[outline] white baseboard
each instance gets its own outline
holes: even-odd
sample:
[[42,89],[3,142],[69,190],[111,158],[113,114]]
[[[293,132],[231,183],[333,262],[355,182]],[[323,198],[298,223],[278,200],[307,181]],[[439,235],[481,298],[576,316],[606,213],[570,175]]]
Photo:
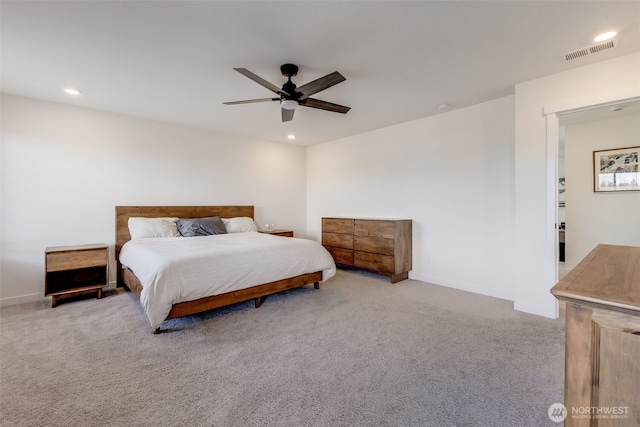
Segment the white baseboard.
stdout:
[[[34,293],[36,294],[31,294],[13,297],[0,298],[0,307],[5,307],[19,304],[46,301],[52,298],[48,296],[44,296],[44,293]],[[116,289],[116,281],[111,281],[107,287],[103,288],[103,290],[109,290]]]
[[557,319],[559,316],[558,307],[557,303],[552,306],[541,306],[525,303],[518,301],[514,301],[514,310],[524,312],[541,316],[553,319]]
[[45,297],[43,293],[38,293],[36,294],[32,294],[14,297],[0,298],[0,307],[5,307],[19,304],[36,302],[45,301],[51,297]]
[[515,301],[515,292],[508,291],[470,284],[458,282],[436,277],[426,275],[414,274],[410,272],[408,276],[412,279],[418,280],[438,285],[478,294],[497,298],[514,302],[514,310],[536,315],[553,319],[557,319],[559,315],[557,303],[541,306],[529,304],[519,301]]
[[431,283],[436,285],[448,287],[468,292],[492,297],[510,301],[514,301],[516,293],[508,291],[465,283],[453,281],[437,277],[426,275],[414,274],[410,272],[409,277],[413,279]]

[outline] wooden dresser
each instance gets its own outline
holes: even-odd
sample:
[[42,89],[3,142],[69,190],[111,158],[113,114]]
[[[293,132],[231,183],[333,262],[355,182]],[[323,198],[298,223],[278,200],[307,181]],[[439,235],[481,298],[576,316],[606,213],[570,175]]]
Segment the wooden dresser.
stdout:
[[375,219],[353,218],[322,218],[322,243],[331,254],[339,267],[357,268],[389,276],[392,284],[407,279],[408,273],[412,268],[412,219]]
[[640,426],[640,247],[604,245],[598,245],[563,279],[550,291],[554,296],[566,303],[565,393],[566,426]]

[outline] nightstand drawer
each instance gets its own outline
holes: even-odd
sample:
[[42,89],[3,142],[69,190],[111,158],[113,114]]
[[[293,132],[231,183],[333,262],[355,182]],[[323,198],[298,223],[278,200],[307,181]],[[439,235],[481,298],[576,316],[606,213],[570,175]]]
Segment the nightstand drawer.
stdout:
[[49,272],[92,267],[97,266],[104,266],[108,263],[106,247],[104,250],[88,250],[64,252],[57,252],[47,253],[46,258],[47,271]]
[[394,246],[395,242],[394,239],[378,237],[374,237],[354,236],[354,250],[386,255],[394,255]]
[[294,237],[294,233],[292,230],[276,229],[274,230],[259,230],[260,233],[273,235],[277,236],[288,237]]
[[354,242],[353,241],[353,234],[344,234],[330,233],[322,232],[322,244],[328,246],[336,247],[338,248],[353,249]]

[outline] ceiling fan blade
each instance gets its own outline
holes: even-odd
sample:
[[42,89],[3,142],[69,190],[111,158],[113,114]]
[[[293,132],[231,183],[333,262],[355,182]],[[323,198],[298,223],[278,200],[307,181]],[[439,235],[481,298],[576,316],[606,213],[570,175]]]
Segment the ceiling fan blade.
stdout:
[[242,74],[257,83],[277,94],[291,96],[287,93],[280,88],[265,80],[248,70],[244,68],[235,68],[233,69]]
[[279,98],[262,98],[260,99],[245,100],[239,101],[225,102],[222,104],[228,105],[245,104],[250,103],[254,103],[272,101],[278,101],[281,99]]
[[306,107],[321,109],[329,111],[334,112],[345,114],[352,108],[348,107],[328,102],[312,98],[308,98],[299,104]]
[[288,109],[281,108],[282,116],[282,122],[284,122],[291,121],[293,118],[295,110],[293,109],[290,110]]
[[298,99],[305,99],[312,95],[328,88],[341,82],[347,79],[338,72],[336,71],[332,73],[308,83],[297,88],[298,93],[299,91],[303,95]]

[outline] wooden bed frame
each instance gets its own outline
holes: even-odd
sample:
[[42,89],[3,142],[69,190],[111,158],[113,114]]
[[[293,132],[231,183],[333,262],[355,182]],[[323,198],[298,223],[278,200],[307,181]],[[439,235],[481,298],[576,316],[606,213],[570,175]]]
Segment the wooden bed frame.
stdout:
[[[123,245],[131,239],[128,227],[128,218],[133,217],[164,217],[195,218],[217,216],[224,218],[241,217],[254,217],[254,206],[116,206],[116,236],[115,255],[117,263],[117,286],[129,288],[139,299],[143,288],[141,283],[131,270],[122,268],[119,258],[120,251]],[[273,282],[263,284],[222,294],[174,304],[169,314],[165,320],[195,314],[235,303],[254,299],[256,308],[260,306],[268,295],[314,283],[315,289],[319,289],[319,284],[322,278],[322,272],[318,271]],[[153,330],[156,334],[160,332],[160,328]]]

